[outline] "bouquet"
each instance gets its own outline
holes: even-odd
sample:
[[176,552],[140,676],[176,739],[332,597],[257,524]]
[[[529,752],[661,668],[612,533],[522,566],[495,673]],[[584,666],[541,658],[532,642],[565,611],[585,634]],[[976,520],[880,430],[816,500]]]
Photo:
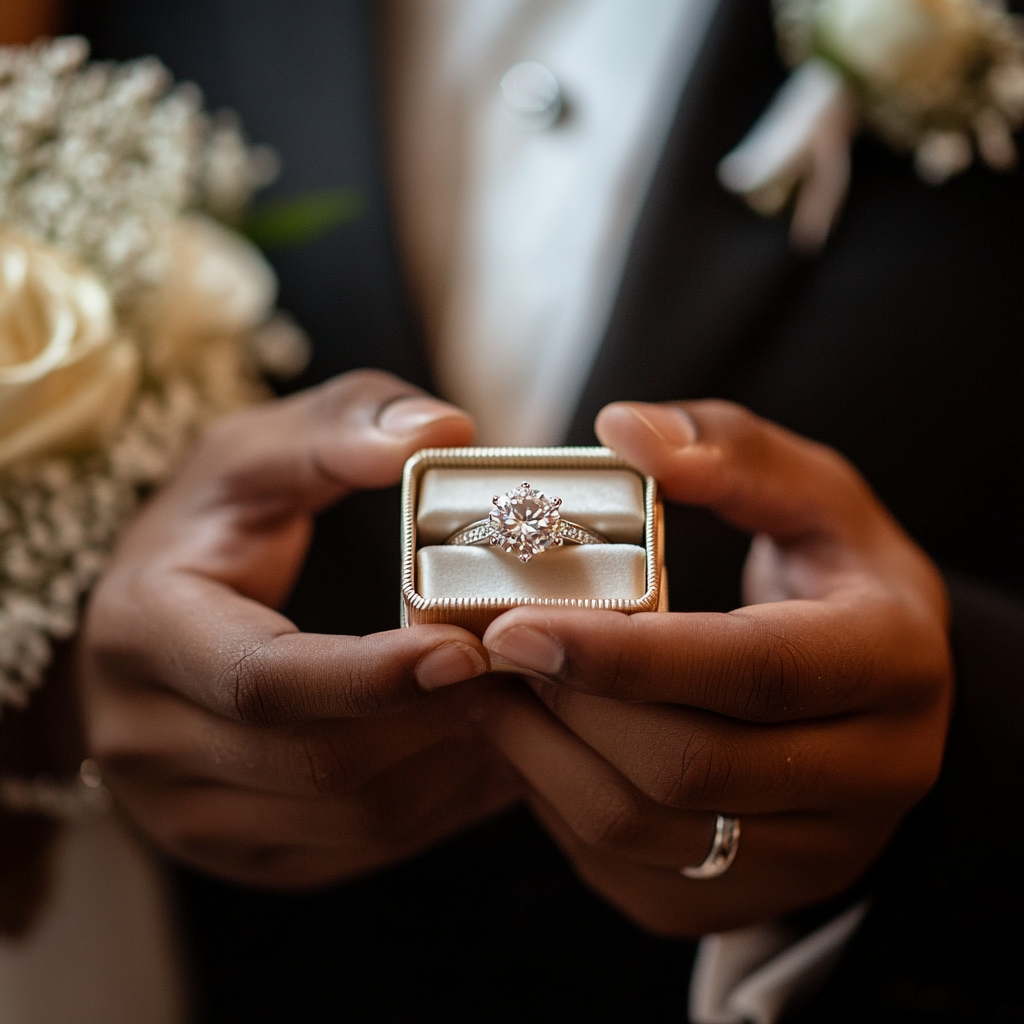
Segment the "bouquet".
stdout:
[[122,65],[88,62],[88,45],[80,38],[64,38],[26,48],[0,48],[0,705],[23,706],[43,678],[55,643],[74,635],[83,597],[97,578],[121,529],[143,496],[172,472],[203,426],[214,416],[265,396],[259,373],[267,363],[292,363],[299,340],[274,310],[275,275],[257,249],[233,228],[255,189],[274,176],[273,154],[246,145],[233,118],[207,116],[195,86],[173,86],[167,69],[151,58]]

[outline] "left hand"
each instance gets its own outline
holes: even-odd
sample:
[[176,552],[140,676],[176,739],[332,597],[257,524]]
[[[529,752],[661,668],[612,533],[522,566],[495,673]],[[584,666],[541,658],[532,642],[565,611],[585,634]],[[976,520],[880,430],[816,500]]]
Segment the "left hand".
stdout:
[[[700,935],[773,918],[827,899],[851,885],[875,860],[908,810],[932,788],[941,765],[953,693],[946,592],[938,572],[841,456],[725,402],[657,406],[621,403],[607,407],[597,421],[598,436],[643,472],[658,478],[668,499],[707,507],[755,536],[744,574],[744,606],[730,613],[624,614],[520,607],[496,619],[483,638],[495,668],[515,667],[529,674],[534,694],[511,683],[498,692],[484,728],[530,787],[535,811],[589,884],[644,927],[670,935]],[[702,862],[709,850],[717,812],[741,818],[738,858],[728,872],[714,880],[688,880],[679,868]]]

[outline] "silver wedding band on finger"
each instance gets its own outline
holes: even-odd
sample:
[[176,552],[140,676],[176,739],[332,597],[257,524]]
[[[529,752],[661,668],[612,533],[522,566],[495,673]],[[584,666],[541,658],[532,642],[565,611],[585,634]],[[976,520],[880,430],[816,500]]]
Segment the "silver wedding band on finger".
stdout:
[[738,818],[730,817],[719,814],[716,821],[715,832],[710,851],[704,861],[700,865],[682,867],[681,872],[687,878],[702,880],[712,879],[723,875],[731,866],[736,856],[740,834],[740,823]]

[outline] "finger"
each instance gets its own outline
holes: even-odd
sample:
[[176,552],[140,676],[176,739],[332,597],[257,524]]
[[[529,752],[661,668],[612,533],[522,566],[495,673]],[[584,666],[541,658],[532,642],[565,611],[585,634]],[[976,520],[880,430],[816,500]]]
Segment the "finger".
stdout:
[[88,747],[103,767],[105,778],[137,778],[145,785],[182,785],[217,784],[255,789],[270,794],[311,798],[349,796],[396,765],[471,728],[477,699],[468,687],[451,688],[415,708],[390,714],[384,722],[362,719],[327,719],[304,725],[261,730],[217,716],[165,690],[119,687],[105,688],[92,699]]
[[368,783],[358,794],[362,824],[369,834],[399,843],[421,833],[426,825],[439,819],[460,818],[464,824],[477,820],[484,807],[496,810],[522,799],[522,783],[515,771],[485,739],[478,734],[447,739],[394,767]]
[[735,525],[751,533],[766,533],[785,542],[810,536],[863,538],[880,528],[897,529],[855,469],[835,451],[794,434],[729,402],[706,401],[674,404],[615,403],[602,410],[595,423],[598,437],[645,473],[657,477],[668,499],[710,508]]
[[704,859],[710,818],[707,814],[670,811],[646,797],[600,755],[566,729],[530,693],[514,684],[498,684],[487,717],[480,723],[483,732],[519,773],[525,784],[552,806],[581,843],[587,846],[671,867]]
[[798,596],[819,597],[855,584],[867,568],[926,617],[948,619],[946,590],[937,570],[881,504],[856,469],[835,450],[792,433],[734,404],[718,401],[671,404],[616,403],[603,409],[595,424],[599,437],[646,473],[656,476],[670,500],[708,507],[744,531],[771,536],[782,548],[803,556],[794,567],[806,591]]
[[[707,883],[694,883],[680,876],[681,867],[700,864],[708,854],[718,813],[736,815],[734,807],[718,807],[714,813],[672,811],[649,800],[593,750],[567,730],[525,691],[514,686],[502,686],[482,727],[489,738],[517,770],[532,793],[531,804],[554,815],[563,828],[569,855],[582,851],[620,862],[628,861],[644,869],[661,869],[674,886],[695,885],[703,891]],[[858,819],[857,843],[852,843],[848,826],[821,814],[744,814],[742,851],[723,881],[727,887],[755,888],[779,886],[797,891],[833,886],[840,874],[844,881],[853,877],[886,841],[888,830]],[[821,864],[829,866],[823,876]]]
[[490,782],[489,769],[496,760],[495,752],[478,738],[464,737],[420,752],[371,782],[358,794],[342,797],[281,795],[257,787],[163,780],[155,785],[130,774],[111,776],[109,783],[121,800],[129,792],[133,801],[141,799],[151,805],[142,812],[160,821],[161,837],[173,843],[186,846],[206,841],[275,846],[292,845],[350,850],[356,845],[370,844],[382,849],[408,840],[422,819],[429,816],[463,789],[465,782],[482,774]]
[[395,484],[409,455],[421,447],[461,445],[472,439],[473,423],[463,412],[379,371],[357,371],[287,399],[250,408],[221,419],[207,432],[193,457],[126,530],[119,543],[115,564],[176,569],[210,576],[263,603],[276,606],[286,598],[307,550],[312,528],[311,515],[355,489]]
[[[583,880],[641,927],[660,935],[698,937],[750,924],[751,920],[776,920],[802,906],[814,906],[850,887],[877,853],[881,845],[865,843],[863,832],[837,821],[777,816],[743,818],[739,853],[727,873],[713,880],[690,880],[678,868],[624,858],[613,851],[586,845],[543,797],[532,796],[530,806],[547,831],[566,854]],[[710,822],[705,837],[707,854],[715,826]]]
[[[467,414],[384,372],[367,370],[352,372],[280,401],[247,409],[218,421],[208,433],[198,453],[175,487],[196,505],[233,503],[251,506],[254,514],[272,517],[284,510],[316,511],[351,490],[387,487],[399,481],[406,458],[424,446],[462,446],[472,439],[473,425]],[[192,486],[197,479],[205,482],[203,487]]]
[[907,807],[918,801],[934,784],[942,760],[942,746],[929,719],[856,716],[762,728],[704,712],[661,704],[630,704],[582,694],[548,683],[532,682],[532,688],[560,721],[655,803],[682,810],[716,812],[724,806],[741,815],[801,812],[856,813],[858,808],[869,809],[877,827],[894,826]]
[[323,884],[406,859],[421,849],[507,806],[518,794],[507,771],[479,741],[467,741],[436,746],[398,767],[358,797],[338,799],[284,797],[219,785],[153,786],[134,776],[112,779],[115,796],[174,857],[212,874],[246,884],[285,888]]
[[753,722],[776,722],[886,708],[900,710],[929,708],[946,697],[946,690],[934,682],[949,675],[947,648],[940,621],[912,614],[889,593],[866,587],[830,601],[790,601],[746,607],[730,613],[642,613],[630,616],[614,612],[517,608],[496,619],[484,634],[484,644],[497,664],[518,666],[522,670],[587,693],[631,701],[669,701]]
[[211,580],[184,573],[155,573],[122,586],[113,572],[95,592],[85,625],[90,640],[82,655],[84,674],[96,679],[114,678],[168,688],[223,717],[265,726],[284,725],[337,717],[363,717],[394,711],[425,698],[432,690],[483,674],[489,667],[486,653],[474,635],[455,626],[419,626],[360,637],[300,633],[286,617]]

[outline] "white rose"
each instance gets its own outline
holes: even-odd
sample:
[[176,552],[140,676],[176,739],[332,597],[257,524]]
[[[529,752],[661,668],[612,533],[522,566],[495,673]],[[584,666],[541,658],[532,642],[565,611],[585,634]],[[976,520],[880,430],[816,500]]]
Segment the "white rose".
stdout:
[[817,8],[816,25],[817,38],[823,51],[875,88],[913,79],[923,85],[933,85],[963,73],[975,52],[984,29],[984,15],[978,0],[821,0]]
[[168,262],[163,280],[147,311],[148,333],[147,366],[158,377],[194,368],[216,350],[229,346],[238,351],[240,341],[269,316],[276,299],[277,285],[274,273],[258,250],[242,236],[198,214],[168,224],[163,242]]
[[89,449],[107,441],[118,426],[139,382],[138,361],[134,345],[118,336],[109,295],[97,277],[66,256],[45,245],[11,232],[0,231],[0,471],[20,459]]

